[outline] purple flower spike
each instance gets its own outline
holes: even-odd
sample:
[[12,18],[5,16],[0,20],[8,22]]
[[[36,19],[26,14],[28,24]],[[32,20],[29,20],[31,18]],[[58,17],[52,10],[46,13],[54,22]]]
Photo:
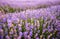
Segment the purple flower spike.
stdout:
[[36,39],[41,39],[38,37],[36,37]]
[[31,37],[33,34],[33,32],[31,30],[29,34]]
[[26,20],[26,17],[25,12],[21,12],[23,13],[20,13],[20,18],[24,20]]
[[21,32],[19,32],[19,36],[22,36],[24,34]]

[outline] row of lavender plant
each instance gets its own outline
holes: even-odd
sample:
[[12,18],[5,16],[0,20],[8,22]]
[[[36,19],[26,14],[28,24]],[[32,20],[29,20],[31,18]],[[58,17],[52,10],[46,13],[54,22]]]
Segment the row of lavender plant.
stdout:
[[[60,29],[57,24],[57,20],[59,22],[58,19],[55,18],[60,14],[58,14],[59,12],[59,7],[58,9],[59,5],[58,7],[56,6],[52,6],[54,7],[46,8],[39,9],[33,10],[28,10],[18,13],[12,13],[11,15],[11,13],[0,16],[0,39],[59,39],[60,37],[58,35],[60,34],[57,32],[60,32],[58,29],[59,28]],[[56,14],[57,12],[57,16]],[[57,29],[56,27],[57,25]],[[60,23],[58,23],[58,24],[59,24]]]
[[44,7],[48,6],[59,5],[60,4],[60,0],[37,0],[39,1],[35,0],[0,0],[0,6],[4,7],[5,6],[9,6],[13,8],[19,8],[23,9],[32,8],[43,7],[46,6]]

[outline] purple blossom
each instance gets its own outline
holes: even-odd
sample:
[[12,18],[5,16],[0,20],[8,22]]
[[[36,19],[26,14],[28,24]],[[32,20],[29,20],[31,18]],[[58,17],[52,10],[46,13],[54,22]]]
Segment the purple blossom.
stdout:
[[7,19],[8,24],[9,23],[12,23],[12,20],[11,19]]
[[40,30],[38,30],[37,33],[40,33]]
[[12,23],[8,23],[8,27],[9,29],[12,25]]
[[60,31],[60,27],[57,27],[57,31]]
[[54,39],[54,38],[55,37],[51,38]]
[[38,37],[36,37],[36,39],[41,39]]
[[28,34],[28,39],[32,39],[31,38]]
[[0,39],[3,39],[3,36],[0,36]]
[[2,19],[4,23],[5,22],[8,20],[5,18]]
[[27,30],[25,33],[24,31],[24,35],[27,35],[28,34]]
[[19,36],[21,36],[22,38],[23,33],[21,32],[19,32]]
[[34,25],[32,25],[31,24],[30,29],[33,29],[34,27]]
[[46,27],[49,29],[51,29],[51,26]]
[[46,29],[44,29],[43,32],[44,33],[48,30]]
[[24,32],[24,38],[27,39],[28,37],[28,32],[26,32],[28,31]]
[[10,39],[10,38],[7,34],[6,39]]
[[21,36],[18,36],[17,39],[21,39]]
[[21,31],[22,29],[22,27],[19,27],[18,30]]
[[36,38],[38,35],[38,33],[36,33],[35,36]]
[[4,26],[0,25],[0,29],[4,28],[2,27]]
[[23,13],[20,13],[20,18],[24,20],[26,20],[25,12],[21,12]]
[[31,32],[30,30],[29,35],[32,36],[33,34],[32,30]]

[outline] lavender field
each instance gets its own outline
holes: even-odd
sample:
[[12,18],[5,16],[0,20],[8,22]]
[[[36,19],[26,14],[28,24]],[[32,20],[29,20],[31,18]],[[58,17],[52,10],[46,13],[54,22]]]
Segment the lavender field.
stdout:
[[60,39],[60,1],[58,0],[51,0],[47,1],[49,0],[43,1],[45,0],[40,1],[42,0],[36,1],[33,0],[33,3],[32,0],[30,1],[24,0],[25,1],[20,0],[22,1],[18,0],[19,1],[15,0],[16,1],[12,0],[7,0],[9,1],[5,0],[0,0],[0,39]]

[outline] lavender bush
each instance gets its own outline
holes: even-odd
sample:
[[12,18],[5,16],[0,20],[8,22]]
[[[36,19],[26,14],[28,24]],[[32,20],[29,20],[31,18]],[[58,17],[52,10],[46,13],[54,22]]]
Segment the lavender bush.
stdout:
[[60,37],[60,19],[59,21],[60,15],[60,5],[56,6],[54,6],[46,8],[44,8],[33,10],[28,9],[28,10],[22,12],[14,13],[10,13],[3,15],[0,16],[0,39],[59,39]]

